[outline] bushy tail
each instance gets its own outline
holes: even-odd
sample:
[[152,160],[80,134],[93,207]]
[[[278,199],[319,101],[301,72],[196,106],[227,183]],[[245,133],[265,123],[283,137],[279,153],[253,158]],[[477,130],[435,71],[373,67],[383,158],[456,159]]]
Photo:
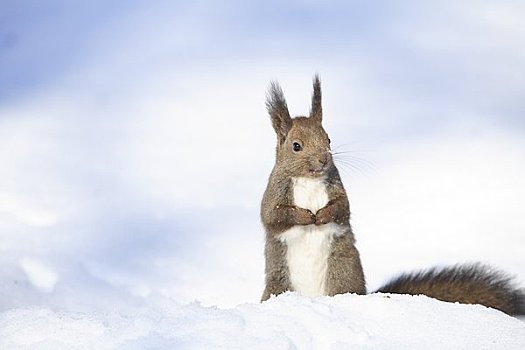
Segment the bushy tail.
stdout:
[[489,266],[478,264],[460,265],[443,268],[434,268],[418,272],[402,274],[381,287],[377,292],[417,295],[421,294],[444,301],[468,304],[480,304],[500,310],[510,315],[525,315],[525,290],[517,288],[511,277],[505,273]]

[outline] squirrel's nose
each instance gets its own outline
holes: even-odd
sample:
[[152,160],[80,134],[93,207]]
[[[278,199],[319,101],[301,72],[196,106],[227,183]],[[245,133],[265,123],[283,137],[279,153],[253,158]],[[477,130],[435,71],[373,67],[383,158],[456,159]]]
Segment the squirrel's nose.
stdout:
[[328,154],[323,154],[318,160],[321,165],[322,163],[322,166],[326,166],[329,160],[329,158]]
[[319,173],[324,171],[327,164],[328,164],[328,160],[329,160],[327,155],[323,155],[323,156],[311,161],[310,166],[310,170],[313,172]]

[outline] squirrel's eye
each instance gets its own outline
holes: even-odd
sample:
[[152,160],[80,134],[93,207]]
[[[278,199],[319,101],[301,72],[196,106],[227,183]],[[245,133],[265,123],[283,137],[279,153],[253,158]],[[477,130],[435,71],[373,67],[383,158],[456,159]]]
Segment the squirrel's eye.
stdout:
[[293,144],[293,150],[294,152],[298,152],[302,150],[302,146],[299,143],[295,142]]

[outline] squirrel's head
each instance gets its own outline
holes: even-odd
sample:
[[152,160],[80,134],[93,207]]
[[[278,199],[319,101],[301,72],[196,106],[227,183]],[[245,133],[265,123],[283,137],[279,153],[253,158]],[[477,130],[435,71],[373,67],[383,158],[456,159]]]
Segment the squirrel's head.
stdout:
[[291,119],[282,90],[277,82],[273,82],[270,86],[265,104],[271,117],[273,127],[277,135],[277,167],[291,176],[296,177],[322,177],[334,166],[330,149],[330,140],[322,125],[322,111],[320,78],[316,75],[313,82],[312,106],[309,117],[299,116]]

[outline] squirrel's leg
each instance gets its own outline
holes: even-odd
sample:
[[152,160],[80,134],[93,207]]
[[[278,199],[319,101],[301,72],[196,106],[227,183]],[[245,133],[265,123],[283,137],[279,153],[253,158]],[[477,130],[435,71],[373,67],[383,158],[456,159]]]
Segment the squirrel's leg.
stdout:
[[280,233],[293,226],[298,225],[307,225],[314,224],[316,220],[315,214],[310,211],[310,210],[291,205],[276,205],[267,213],[263,214],[263,222],[266,221],[265,224],[271,227],[271,231]]
[[323,208],[319,209],[315,215],[316,220],[314,224],[319,225],[326,224],[330,222],[334,222],[338,224],[343,224],[349,222],[349,209],[348,200],[344,197],[340,197],[329,201]]
[[349,293],[366,294],[366,289],[364,275],[358,251],[354,244],[354,238],[351,229],[342,236],[334,237],[331,248],[331,252],[329,258],[327,276],[327,284],[326,288],[327,294],[332,296],[336,294]]
[[261,300],[262,301],[269,299],[271,295],[278,295],[287,291],[291,291],[292,289],[286,257],[286,253],[287,249],[285,244],[274,237],[267,237],[265,248],[266,267],[265,271],[266,277],[266,285]]

